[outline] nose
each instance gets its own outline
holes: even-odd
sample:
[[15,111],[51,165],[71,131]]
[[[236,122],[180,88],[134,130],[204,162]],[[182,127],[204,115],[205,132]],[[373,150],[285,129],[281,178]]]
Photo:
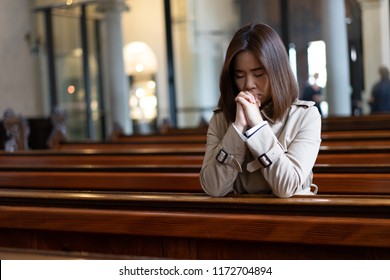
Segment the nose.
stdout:
[[245,81],[245,90],[249,91],[255,88],[255,83],[253,78],[249,76],[248,76]]

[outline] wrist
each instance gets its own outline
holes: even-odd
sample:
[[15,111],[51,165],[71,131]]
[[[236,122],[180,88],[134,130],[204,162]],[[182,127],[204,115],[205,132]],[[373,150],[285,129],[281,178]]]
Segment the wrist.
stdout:
[[239,124],[237,123],[233,123],[237,130],[243,134],[244,134],[244,133],[246,130],[246,125]]

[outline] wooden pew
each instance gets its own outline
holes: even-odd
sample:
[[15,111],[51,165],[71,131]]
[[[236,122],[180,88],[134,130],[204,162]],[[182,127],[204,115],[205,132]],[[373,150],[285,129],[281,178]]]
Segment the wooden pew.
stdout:
[[[76,150],[83,150],[87,149],[94,150],[96,149],[101,150],[118,150],[123,151],[135,149],[166,149],[170,150],[175,149],[186,149],[190,151],[196,150],[200,151],[204,153],[206,145],[205,143],[189,143],[191,142],[183,143],[132,143],[120,142],[116,143],[110,142],[65,142],[67,143],[62,143],[57,146],[57,150],[69,151]],[[379,146],[390,147],[390,139],[376,140],[365,139],[361,140],[357,139],[354,141],[349,140],[327,141],[322,141],[321,146],[325,147],[332,146],[339,146],[343,147],[356,146]]]
[[[81,225],[86,221],[85,216],[90,218],[89,222],[93,224],[100,219],[104,219],[103,213],[111,218],[110,214],[117,215],[115,214],[105,212],[112,210],[113,204],[118,203],[119,195],[115,202],[99,201],[103,206],[109,208],[99,209],[93,208],[91,213],[85,210],[85,205],[96,205],[96,201],[90,201],[90,204],[86,203],[84,197],[93,197],[96,199],[99,191],[106,197],[116,191],[120,191],[120,198],[127,191],[160,191],[167,192],[171,191],[202,192],[199,186],[199,178],[195,166],[175,167],[174,163],[178,159],[172,159],[171,169],[156,167],[152,168],[148,167],[145,173],[142,166],[135,167],[119,167],[114,165],[117,164],[128,164],[127,159],[121,161],[117,155],[116,163],[114,161],[109,164],[115,171],[106,169],[103,165],[107,163],[105,158],[100,158],[99,165],[99,169],[89,165],[89,169],[74,165],[65,167],[69,170],[72,168],[75,173],[60,169],[53,168],[49,170],[35,165],[33,169],[29,168],[28,174],[24,173],[12,174],[8,177],[4,177],[5,173],[0,173],[0,176],[6,180],[1,181],[3,188],[10,187],[7,194],[2,197],[2,202],[6,205],[0,204],[1,210],[6,210],[1,214],[11,215],[14,220],[16,213],[19,218],[27,214],[28,218],[33,218],[32,220],[36,227],[29,225],[25,227],[19,225],[17,229],[7,226],[4,230],[0,224],[0,235],[2,240],[11,240],[12,245],[24,247],[25,243],[20,240],[27,240],[32,244],[44,244],[45,248],[54,249],[59,249],[55,243],[59,240],[59,244],[67,244],[64,250],[82,250],[95,252],[93,245],[89,240],[102,241],[107,239],[118,238],[122,241],[133,242],[131,244],[137,244],[142,241],[140,246],[134,250],[144,250],[146,244],[150,243],[154,245],[163,244],[169,244],[173,246],[157,247],[153,248],[147,247],[151,253],[147,253],[147,257],[154,256],[162,257],[167,257],[165,250],[171,253],[168,257],[174,257],[181,258],[181,254],[172,254],[173,249],[177,247],[177,242],[187,244],[188,246],[189,240],[193,241],[194,237],[185,235],[159,236],[154,229],[158,222],[157,216],[166,220],[175,225],[177,230],[178,225],[189,218],[186,217],[181,220],[172,220],[172,217],[176,218],[183,213],[169,213],[169,215],[162,214],[158,212],[154,220],[150,215],[141,216],[145,213],[149,211],[149,205],[155,205],[150,201],[134,202],[137,206],[141,213],[137,212],[137,216],[130,218],[124,213],[125,217],[113,218],[116,222],[115,226],[121,221],[131,221],[131,225],[137,225],[142,222],[149,225],[152,220],[153,230],[152,238],[149,230],[143,232],[137,231],[129,233],[131,241],[129,241],[128,232],[124,233],[119,233],[114,230],[110,231],[99,227],[97,234],[80,230],[85,228]],[[380,166],[371,166],[366,164],[362,166],[355,165],[354,167],[342,165],[322,166],[317,164],[314,170],[314,183],[318,184],[320,189],[320,195],[315,197],[315,204],[325,201],[335,203],[327,205],[329,211],[335,214],[335,217],[342,218],[334,223],[339,224],[339,229],[345,226],[359,225],[359,232],[364,231],[367,236],[377,235],[381,237],[384,231],[378,230],[378,225],[383,225],[383,220],[375,224],[372,223],[368,225],[364,222],[367,220],[371,221],[372,217],[358,221],[355,219],[351,220],[351,216],[345,217],[339,215],[335,209],[335,205],[339,205],[344,203],[351,198],[356,202],[356,198],[361,198],[361,194],[379,194],[382,196],[371,196],[366,199],[370,200],[371,205],[380,205],[380,207],[373,212],[377,213],[381,213],[387,209],[382,207],[383,200],[379,200],[389,194],[388,185],[389,187],[389,170],[386,165]],[[265,240],[250,239],[249,237],[245,237],[245,242],[252,243],[246,247],[245,256],[258,254],[251,248],[258,248],[255,250],[260,251],[266,249],[279,248],[285,248],[285,241],[293,249],[303,248],[304,256],[313,256],[313,249],[319,249],[320,255],[325,256],[333,256],[335,259],[341,257],[335,253],[338,246],[346,246],[338,243],[327,243],[305,244],[296,244],[291,239]],[[358,251],[360,256],[375,258],[386,256],[388,250],[382,250],[382,245],[378,246],[372,243],[368,244],[350,244],[345,245],[349,248],[356,246],[353,250],[355,254],[348,250],[348,256],[356,256],[356,251]],[[224,251],[228,244],[232,248],[242,248],[241,240],[226,240],[225,237],[217,237],[218,241],[217,249],[224,248],[220,251],[217,250],[217,255],[222,254],[225,256],[233,256],[231,252]],[[62,211],[61,207],[65,208],[66,213],[71,213],[71,217],[79,216],[80,209],[84,209],[83,217],[79,224],[73,225],[66,223],[65,215],[59,215],[59,211]],[[335,151],[339,151],[342,146],[338,145],[335,149],[332,147],[321,148],[320,155],[328,156],[327,160],[331,160],[339,163],[340,157],[337,159]],[[43,222],[39,222],[42,216],[55,219],[57,223],[65,222],[66,226],[62,228],[51,228],[47,229]],[[53,191],[57,194],[63,188],[62,195],[68,195],[76,200],[77,195],[80,195],[74,203],[76,204],[70,209],[66,206],[69,201],[53,196]],[[373,153],[373,149],[369,148],[363,153],[364,157],[358,154],[355,155],[358,159],[363,161],[376,158],[382,153]],[[267,203],[263,202],[262,209],[265,209],[263,220],[257,222],[264,225],[276,216],[268,217],[270,210]],[[214,244],[215,238],[206,244],[200,243],[196,243],[196,248],[202,248],[202,255],[209,254],[210,247],[210,244]],[[20,201],[16,199],[9,194],[16,191],[28,192],[17,198],[27,202],[24,206],[20,206]],[[363,203],[364,205],[358,203],[353,205],[359,213],[365,212],[368,206]],[[26,188],[38,189],[41,196],[38,200],[34,191],[26,189],[22,190],[16,190],[21,187]],[[333,196],[329,199],[329,196],[321,195],[325,193],[348,194],[348,196],[343,197],[339,194],[337,197]],[[193,252],[193,247],[184,246],[183,252],[190,254]],[[138,154],[138,162],[143,162],[150,165],[150,159],[142,161],[144,157]],[[286,200],[276,199],[276,201],[289,201],[288,204],[293,199],[299,201],[306,198],[299,197]],[[48,213],[46,205],[55,203],[57,208],[59,205],[61,209],[55,208],[50,208]],[[266,232],[274,228],[275,224],[267,224],[268,228],[260,228]],[[282,224],[278,224],[278,229],[283,230],[287,233],[287,225]],[[65,241],[70,235],[75,238],[70,246]],[[115,246],[109,247],[115,252],[122,251],[117,243]],[[43,182],[43,186],[36,182],[27,186],[23,183],[34,181]],[[166,161],[166,158],[160,156],[153,164],[160,164],[158,160]],[[311,224],[311,226],[317,229],[325,226],[321,224]],[[210,217],[202,217],[201,224],[206,223]],[[36,201],[43,203],[44,207],[40,208],[35,205]],[[275,254],[279,256],[286,256],[281,249]],[[356,151],[358,147],[349,147],[348,152]],[[50,239],[54,231],[56,242],[50,241]],[[344,154],[344,159],[346,160],[354,154]],[[184,227],[194,227],[195,221],[193,225],[184,224],[180,226]],[[287,209],[290,205],[278,205],[283,209]],[[202,209],[200,216],[205,212],[209,214],[209,210]],[[103,216],[93,216],[93,211],[103,215]],[[178,205],[187,204],[189,201],[181,201]],[[81,164],[89,164],[87,160],[81,163],[82,158],[79,158]],[[122,202],[120,207],[126,207],[127,202]],[[312,213],[318,213],[318,209],[312,208]],[[216,200],[213,198],[206,197],[206,201]],[[202,148],[196,151],[192,150],[193,153],[199,152],[202,153]],[[334,220],[332,216],[332,220],[327,220],[329,226]],[[244,205],[248,205],[248,201],[240,201]],[[304,204],[299,206],[307,209],[308,205]],[[307,236],[306,232],[300,232],[301,236]],[[142,193],[138,198],[142,197],[145,199],[145,193]],[[169,170],[175,170],[173,177]],[[284,219],[283,223],[288,224],[288,219]],[[164,202],[172,206],[172,201]],[[11,244],[2,244],[1,242],[0,246],[8,246]],[[141,184],[154,184],[147,187]],[[13,168],[10,172],[20,171]],[[385,161],[387,157],[383,156],[381,160]],[[230,220],[230,223],[238,223],[234,220]],[[211,227],[206,230],[217,230]],[[202,243],[205,237],[200,236]],[[240,220],[248,217],[240,216]],[[133,255],[133,251],[125,253]],[[112,152],[107,148],[107,154]],[[184,209],[184,215],[189,213]],[[225,212],[221,217],[227,217]],[[185,170],[182,177],[181,170]],[[156,194],[146,194],[147,195],[156,196]],[[164,148],[165,152],[168,153],[168,149]],[[68,225],[71,232],[66,229]],[[388,242],[381,240],[382,244]],[[192,162],[189,158],[188,165]],[[349,142],[343,142],[344,146]],[[199,207],[199,205],[193,205],[193,207]],[[263,257],[269,259],[269,255]],[[385,145],[382,149],[387,150]],[[306,215],[301,218],[307,219]],[[372,250],[376,252],[373,256]],[[182,150],[182,148],[172,150]],[[135,212],[131,210],[131,215]],[[247,226],[249,231],[249,221]],[[127,177],[128,172],[131,176]],[[355,213],[352,217],[356,218]],[[280,218],[275,220],[282,221]],[[155,253],[156,248],[159,252]],[[189,179],[186,182],[184,178]],[[180,187],[178,181],[182,184]],[[297,205],[294,210],[297,211]],[[37,211],[38,208],[43,211]],[[7,215],[6,219],[11,217]],[[214,222],[208,222],[214,225]],[[327,231],[324,231],[325,237]],[[15,238],[15,232],[18,239]],[[297,258],[295,255],[291,258]],[[326,160],[323,156],[322,160]],[[2,171],[10,171],[9,169]],[[131,180],[131,184],[127,180]],[[56,182],[60,182],[58,186]],[[353,198],[350,194],[354,194]],[[179,208],[175,205],[175,209]],[[198,224],[200,220],[196,220]],[[340,232],[340,240],[342,235]],[[320,248],[316,247],[320,244]],[[132,246],[132,250],[136,247]],[[191,190],[192,186],[195,189]],[[175,192],[174,196],[178,195]],[[284,218],[286,217],[279,213]],[[345,223],[346,219],[349,222]],[[187,151],[192,149],[188,148]],[[214,212],[211,216],[215,215]],[[214,207],[220,207],[220,205]]]
[[389,140],[390,138],[390,130],[344,130],[342,131],[322,131],[321,133],[321,137],[323,141],[335,141],[342,140],[344,141],[349,140],[353,141],[357,139],[362,140]]
[[[196,164],[200,166],[202,164],[204,155],[202,151],[192,151],[185,149],[134,149],[125,151],[93,150],[78,150],[66,151],[44,150],[17,151],[13,153],[3,152],[0,151],[0,166],[10,166],[14,165],[21,166],[28,166],[37,165],[41,166],[62,165],[83,165],[87,164],[96,165],[116,166],[123,165],[176,165],[180,164],[189,165]],[[370,147],[347,147],[343,149],[328,148],[322,147],[317,158],[316,164],[390,164],[390,147],[384,148],[374,146],[371,150]]]
[[208,129],[208,123],[206,123],[200,126],[196,127],[179,128],[167,127],[164,129],[160,129],[159,134],[174,135],[182,135],[184,134],[189,135],[202,134],[206,134]]
[[[319,163],[349,163],[354,162],[359,164],[371,160],[371,156],[365,155],[361,157],[359,155],[343,156],[345,155],[335,156],[323,155],[325,150],[328,151],[330,146],[343,147],[377,146],[390,147],[390,131],[384,129],[385,127],[374,126],[375,130],[371,126],[363,131],[361,126],[358,130],[345,130],[355,128],[346,124],[349,122],[354,123],[361,121],[365,126],[372,125],[373,122],[386,122],[390,117],[390,115],[377,115],[373,116],[350,117],[334,117],[322,121],[326,123],[339,122],[343,122],[343,129],[344,130],[323,128],[322,137],[323,141],[321,146],[320,155],[317,161]],[[122,134],[116,139],[117,143],[89,142],[74,142],[62,143],[59,147],[60,150],[71,151],[83,149],[113,150],[126,151],[136,149],[186,149],[189,151],[198,150],[200,154],[204,152],[206,139],[206,133],[190,135],[186,133],[181,134],[178,128],[174,134],[136,135],[127,136]],[[387,156],[378,154],[374,159],[373,163],[388,163]]]
[[32,249],[18,248],[0,247],[0,259],[3,260],[132,260],[147,259],[139,256],[121,255],[101,254],[85,252],[66,251],[50,250],[44,250]]
[[[390,114],[374,114],[376,115],[353,116],[339,116],[341,117],[331,116],[326,118],[322,118],[322,133],[326,134],[330,132],[342,132],[346,131],[350,132],[365,131],[371,131],[375,133],[379,131],[386,131],[390,130]],[[178,136],[185,135],[206,135],[208,126],[204,126],[199,128],[171,128],[163,132],[158,133],[159,136],[170,135]],[[119,134],[118,138],[127,138],[128,135]],[[122,139],[117,140],[122,141]]]
[[0,246],[25,249],[137,256],[148,258],[189,259],[389,259],[390,253],[390,196],[336,196],[324,195],[281,199],[265,195],[234,195],[222,198],[211,198],[203,194],[161,193],[149,193],[70,191],[7,189],[0,189]]
[[390,164],[390,146],[340,146],[336,145],[332,146],[323,146],[321,145],[319,153],[316,160],[316,164]]
[[[180,134],[180,129],[177,129],[175,134],[166,134],[160,133],[148,135],[125,135],[121,134],[114,139],[113,143],[121,143],[117,147],[122,149],[125,145],[128,148],[132,148],[171,147],[176,144],[177,147],[203,147],[206,142],[206,132],[190,134],[184,133]],[[390,145],[390,130],[383,129],[373,129],[372,127],[363,130],[360,126],[359,130],[351,129],[345,122],[350,122],[354,123],[357,121],[356,117],[352,118],[344,117],[339,118],[331,118],[340,121],[340,119],[344,120],[344,125],[342,130],[328,130],[324,128],[321,134],[324,146],[335,145],[383,145]],[[64,149],[86,148],[87,145],[91,148],[102,148],[102,144],[106,142],[81,141],[81,142],[70,141],[62,143],[60,149]],[[369,119],[369,123],[386,119],[390,119],[390,117],[386,115],[382,119],[378,119],[373,116],[365,116],[362,120]]]
[[[328,140],[328,136],[326,134],[330,133],[331,138],[333,132],[344,132],[346,131],[356,133],[361,132],[366,133],[370,131],[375,134],[380,134],[380,130],[384,133],[388,133],[390,126],[389,119],[390,121],[390,114],[385,114],[381,115],[374,115],[354,117],[330,117],[322,119],[322,134],[324,140]],[[31,128],[31,134],[29,140],[30,148],[37,149],[48,148],[47,143],[48,137],[50,133],[50,127],[53,127],[49,118],[44,118],[35,120],[39,121],[39,125]],[[160,138],[164,136],[170,137],[174,137],[178,136],[181,137],[185,135],[191,136],[195,139],[201,136],[205,137],[207,132],[207,126],[204,126],[196,128],[170,128],[166,131],[161,131],[158,135]],[[5,132],[1,129],[0,134],[2,140],[0,146],[4,146],[5,136]],[[119,135],[116,141],[129,141],[126,139],[128,135]],[[30,119],[28,120],[30,127],[36,121]],[[362,137],[352,137],[353,139]],[[371,138],[376,136],[367,136]],[[40,131],[41,128],[45,131]],[[199,141],[203,141],[200,138]]]
[[316,164],[368,164],[366,163],[373,164],[390,164],[390,154],[382,153],[336,153],[332,154],[320,153],[319,154],[316,160]]
[[[200,186],[199,177],[200,165],[159,165],[131,165],[125,166],[77,165],[67,166],[63,165],[55,166],[35,166],[30,167],[16,166],[0,166],[0,187],[9,187],[53,189],[103,190],[181,192],[203,192]],[[320,194],[390,194],[390,164],[376,165],[367,164],[363,165],[350,164],[346,165],[339,164],[326,165],[316,164],[314,168],[314,184],[318,185]]]
[[324,165],[316,164],[313,169],[314,174],[313,183],[319,187],[318,193],[323,194],[390,194],[390,172],[388,164],[381,165],[377,164],[367,164],[361,165],[357,164],[351,165],[335,164],[331,165],[325,164]]
[[[137,135],[126,135],[122,134],[118,136],[114,142],[127,143],[206,143],[207,136],[205,132],[201,134],[174,134],[176,135],[168,134],[159,134]],[[322,141],[339,141],[374,140],[390,140],[390,130],[346,130],[342,131],[322,131],[321,135]]]
[[[353,193],[355,198],[359,196],[355,194],[364,194],[366,193],[373,194],[371,193],[385,194],[389,194],[389,191],[386,186],[390,186],[388,185],[390,179],[389,176],[382,176],[390,173],[387,166],[381,166],[378,170],[378,166],[372,166],[367,169],[367,165],[363,166],[354,166],[353,170],[346,166],[335,166],[337,165],[329,166],[323,166],[317,165],[314,170],[315,174],[315,183],[319,184],[320,190],[320,194],[328,192],[333,193],[341,194],[345,192],[351,195],[351,190],[348,188],[353,188],[352,195]],[[58,186],[53,187],[53,184],[56,180],[51,179],[51,184],[43,186],[45,187],[33,185],[34,186],[27,186],[30,188],[38,188],[41,190],[38,192],[42,192],[42,189],[49,192],[64,188],[68,194],[72,192],[72,189],[76,188],[78,193],[88,191],[82,194],[87,196],[92,194],[90,192],[96,192],[95,190],[107,190],[110,192],[117,190],[120,190],[122,195],[124,191],[133,190],[148,191],[190,191],[186,188],[176,189],[172,189],[172,185],[170,185],[170,189],[165,188],[166,185],[161,188],[160,189],[161,185],[146,188],[145,190],[142,186],[139,190],[137,187],[126,185],[119,186],[119,188],[115,187],[110,187],[106,188],[98,183],[116,184],[122,180],[117,181],[113,180],[111,176],[111,172],[104,174],[103,177],[99,177],[101,175],[99,171],[108,171],[103,169],[102,165],[96,170],[88,170],[87,173],[89,173],[90,178],[94,178],[96,176],[93,174],[100,174],[96,180],[97,186],[90,189],[91,184],[96,182],[94,181],[89,183],[88,180],[84,180],[84,186],[82,182],[80,186],[74,187],[73,185],[69,184],[69,182],[65,183],[68,177],[72,178],[74,180],[78,180],[80,175],[87,176],[87,174],[75,173],[62,174],[63,177],[60,176],[54,177],[60,180],[61,184],[64,183],[64,185]],[[17,231],[21,238],[31,240],[32,237],[33,242],[37,242],[39,243],[41,239],[48,239],[49,235],[45,233],[41,237],[42,229],[43,228],[31,230],[22,228],[24,229],[18,229]],[[81,248],[77,246],[81,246],[83,248],[85,241],[96,237],[89,236],[89,232],[84,234],[88,236],[83,235],[84,233],[80,235],[78,234],[74,235],[77,244],[74,248]],[[50,175],[46,173],[41,176],[47,176],[45,177],[41,177],[30,174],[26,177],[21,176],[28,182],[33,178],[35,179],[39,178],[39,182],[43,179],[47,184],[46,178],[50,181],[51,176],[53,172],[49,171]],[[168,183],[177,182],[173,180],[170,173],[168,177],[159,177],[163,174],[158,174],[155,178],[154,184],[160,184],[163,182],[170,181]],[[124,180],[128,179],[128,177],[121,177],[124,175],[120,172],[124,171],[125,173],[135,171],[141,171],[140,167],[130,169],[121,167],[122,168],[114,167],[114,169],[117,169],[120,178]],[[150,167],[146,173],[146,176],[138,176],[138,183],[143,182],[151,178],[150,174],[156,175],[154,173],[157,167],[154,167],[154,169],[150,169]],[[69,232],[63,233],[60,229],[60,233],[55,229],[56,238],[65,238],[65,236],[69,236]],[[8,238],[10,234],[7,227],[4,231],[0,228],[0,236],[4,236],[4,238]],[[261,248],[269,248],[273,247],[278,244],[279,240],[276,244],[261,244]],[[316,197],[317,201],[323,201],[321,200],[329,201],[328,197],[321,195]],[[371,256],[369,250],[362,252],[359,246],[359,254],[366,256]],[[162,239],[159,235],[159,237],[154,237],[156,238],[155,243],[163,242],[167,243],[166,239]],[[351,180],[354,180],[359,183],[359,188],[355,189],[353,184],[351,184]],[[378,204],[377,199],[380,197],[370,197],[372,204]],[[13,181],[11,178],[10,182],[18,181],[18,177],[20,180],[20,173],[14,177]],[[172,243],[178,242],[176,237],[169,237]],[[203,246],[202,248],[207,251],[210,247],[203,245],[198,245],[197,243],[196,247]],[[352,172],[350,177],[346,176],[347,175],[343,172],[347,172],[347,168],[350,169],[348,172]],[[326,149],[323,151],[328,152],[328,155],[335,151],[330,149]],[[16,188],[20,187],[20,185],[14,185],[12,189],[8,191],[15,191]],[[192,177],[192,179],[196,179],[197,183],[199,183],[198,174],[195,173],[196,177]],[[49,196],[46,192],[46,199],[51,199],[53,198],[49,193]],[[145,219],[149,222],[150,216],[147,216],[140,219]],[[9,196],[5,199],[7,203],[11,203]],[[139,233],[137,233],[137,240],[133,243],[139,243],[140,240],[138,238]],[[148,233],[146,242],[151,242]],[[101,237],[102,239],[107,238],[114,238],[111,236],[104,236],[106,237]],[[187,171],[193,172],[193,170],[187,166]],[[374,181],[376,182],[375,186],[369,185]],[[220,247],[226,247],[227,244],[221,244]],[[285,247],[284,244],[279,244],[280,248]],[[167,168],[163,169],[165,176],[166,174]],[[326,250],[324,254],[328,254],[333,255]],[[179,168],[175,167],[174,170],[179,172]],[[341,199],[336,203],[342,203],[343,199]],[[174,221],[175,224],[182,222],[180,221]],[[329,211],[331,208],[334,212],[334,207],[329,207]],[[384,209],[377,209],[378,213]],[[241,244],[237,244],[237,248],[242,246]],[[41,167],[36,167],[37,170],[42,169]],[[178,215],[174,212],[173,216],[175,217]],[[84,202],[78,201],[81,203],[83,203],[79,205],[84,205]],[[13,211],[19,211],[19,209],[13,209]],[[46,241],[50,243],[50,245],[48,245],[49,249],[51,245],[50,241]],[[308,248],[314,248],[311,244]],[[170,246],[167,250],[173,250]],[[323,252],[324,248],[320,248],[321,252]],[[22,213],[25,213],[25,208],[24,207]],[[144,236],[142,236],[141,240],[144,241]],[[331,252],[336,249],[332,247]],[[79,211],[79,208],[76,208],[75,211]],[[368,149],[368,151],[372,151],[374,149]],[[372,172],[377,172],[377,174],[372,174]],[[140,217],[137,215],[138,220],[139,222]],[[16,232],[13,228],[11,232]],[[186,247],[186,251],[191,250]],[[159,178],[159,181],[156,181],[156,178]],[[193,191],[202,191],[198,189]],[[102,232],[103,235],[108,232]],[[107,179],[105,182],[102,178]],[[370,226],[365,229],[369,230]],[[352,222],[356,225],[356,221]],[[228,244],[232,244],[231,240]],[[331,174],[331,177],[328,177],[329,174]],[[185,181],[181,180],[182,184]],[[95,193],[93,193],[92,196],[95,196]],[[54,200],[58,203],[60,201]],[[56,204],[61,206],[63,204],[59,204]],[[301,247],[299,243],[297,246]],[[229,253],[224,252],[225,255]],[[76,229],[77,233],[80,232]],[[316,175],[320,173],[320,176]],[[377,182],[376,180],[382,180]],[[324,189],[324,185],[326,188],[328,189]],[[307,207],[305,204],[303,207]],[[148,208],[142,208],[145,210]],[[117,237],[115,234],[115,240]],[[375,248],[376,251],[379,248]],[[349,149],[352,150],[357,150],[355,149]],[[40,214],[43,215],[42,211]],[[187,240],[187,237],[183,237],[186,239]],[[366,185],[362,183],[367,183]],[[112,234],[111,232],[107,234]],[[335,246],[340,246],[339,244]],[[140,195],[144,196],[145,194]],[[98,239],[100,238],[100,234],[99,236]],[[76,165],[76,169],[78,168]],[[0,172],[0,176],[2,175]],[[333,189],[331,188],[333,185]],[[34,207],[31,208],[35,209]],[[52,229],[48,230],[51,231]],[[44,202],[47,203],[47,201]],[[370,249],[373,250],[373,248]],[[278,253],[281,254],[281,252]],[[59,170],[54,170],[55,171]]]
[[357,139],[353,141],[349,140],[340,140],[334,141],[336,140],[331,141],[323,140],[321,144],[321,145],[326,146],[390,146],[390,139],[378,140],[370,140],[366,139],[360,140],[362,139]]
[[[322,119],[322,132],[337,131],[343,131],[350,130],[348,131],[377,130],[390,130],[390,114],[377,114],[373,115],[351,116],[330,116]],[[201,127],[189,128],[169,128],[165,130],[160,132],[159,134],[164,135],[181,135],[185,134],[190,135],[202,134],[206,135],[208,127],[209,126],[205,125]],[[120,134],[119,137],[123,137]]]
[[342,131],[349,130],[353,131],[362,130],[390,130],[390,114],[376,114],[374,115],[353,116],[347,117],[344,116],[340,117],[328,117],[322,119],[322,131]]
[[64,165],[53,166],[39,166],[35,165],[30,167],[16,166],[0,166],[0,187],[10,187],[56,189],[100,190],[146,191],[162,191],[168,192],[172,191],[185,192],[202,192],[199,181],[199,173],[200,169],[199,165],[194,166],[176,165],[169,166],[163,165],[158,166],[148,165],[111,166],[77,165],[68,166]]
[[[37,187],[39,183],[34,178],[44,177],[45,187],[52,185],[56,186],[56,181],[60,181],[60,187],[69,188],[79,188],[78,182],[74,183],[68,178],[77,178],[83,186],[88,184],[90,173],[94,173],[98,181],[95,186],[106,186],[113,182],[119,182],[112,187],[127,190],[166,191],[201,191],[198,175],[201,165],[203,150],[196,148],[155,148],[153,156],[149,155],[136,148],[126,150],[102,149],[106,154],[111,153],[116,154],[109,157],[95,154],[92,157],[92,150],[87,150],[88,157],[82,157],[75,155],[77,150],[62,152],[69,155],[67,157],[54,155],[48,157],[38,156],[40,161],[29,174],[20,175],[16,169],[23,162],[22,166],[29,166],[34,163],[34,159],[26,160],[26,157],[13,158],[13,166],[3,161],[4,172],[14,172],[3,174],[3,182],[19,183],[22,178],[26,181],[31,180]],[[389,157],[385,157],[389,152],[389,146],[346,147],[337,145],[328,147],[322,146],[314,171],[315,177],[313,182],[320,186],[320,193],[347,193],[360,194],[371,193],[384,194],[388,193],[387,185],[389,179],[386,172],[379,172],[380,175],[374,174],[375,167],[365,168],[355,164],[389,164]],[[338,172],[334,171],[329,172],[329,168],[319,165],[330,164],[343,171]],[[173,151],[181,156],[165,157]],[[56,171],[46,178],[44,171]],[[155,185],[159,178],[163,178],[163,185]],[[188,157],[182,156],[187,152],[193,153]],[[104,146],[113,147],[117,145],[110,144]],[[131,154],[137,154],[138,156],[127,157]],[[156,155],[163,151],[164,156]],[[354,185],[363,185],[355,189]],[[123,158],[120,153],[127,154]],[[154,149],[144,149],[149,152]],[[157,166],[163,166],[158,171]],[[82,164],[89,165],[82,168]],[[58,165],[59,169],[52,169]],[[177,185],[185,181],[185,187],[183,184]],[[338,165],[342,163],[347,165]]]
[[48,166],[65,165],[69,166],[78,165],[126,166],[131,165],[165,165],[169,166],[186,165],[194,165],[201,166],[204,155],[201,153],[192,153],[185,150],[161,150],[157,149],[153,150],[137,150],[117,151],[84,150],[64,151],[45,150],[19,151],[12,153],[0,152],[0,166],[25,166],[27,167],[37,165],[43,167]]
[[193,135],[187,134],[179,134],[175,135],[167,134],[160,134],[140,135],[121,135],[113,142],[118,143],[201,143],[205,144],[207,138],[206,134],[197,134]]
[[100,142],[84,141],[79,142],[64,142],[57,145],[56,150],[63,150],[67,151],[74,150],[96,149],[101,150],[118,150],[122,151],[136,149],[166,149],[170,150],[175,149],[186,149],[190,151],[197,150],[202,151],[204,154],[206,143],[190,143],[192,142],[176,143],[171,142],[163,143],[143,143],[111,142]]

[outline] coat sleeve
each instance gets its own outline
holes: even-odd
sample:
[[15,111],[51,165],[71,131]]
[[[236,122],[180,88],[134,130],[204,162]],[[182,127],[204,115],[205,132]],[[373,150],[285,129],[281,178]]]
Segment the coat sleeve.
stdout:
[[233,191],[233,187],[239,171],[241,172],[241,166],[245,157],[246,147],[245,142],[231,124],[227,125],[222,113],[223,112],[216,112],[211,119],[207,134],[207,140],[206,149],[201,171],[200,172],[200,182],[203,189],[208,195],[216,197],[224,196]]
[[[316,107],[309,107],[299,120],[295,120],[293,124],[299,126],[297,133],[291,137],[294,137],[288,147],[284,147],[279,143],[277,138],[269,126],[266,126],[250,137],[247,141],[247,145],[250,151],[255,158],[272,153],[268,158],[272,158],[266,167],[257,165],[260,167],[254,169],[249,172],[261,172],[271,188],[274,194],[279,197],[290,197],[301,191],[305,182],[310,175],[318,154],[321,141],[321,117]],[[277,156],[272,157],[273,153]]]

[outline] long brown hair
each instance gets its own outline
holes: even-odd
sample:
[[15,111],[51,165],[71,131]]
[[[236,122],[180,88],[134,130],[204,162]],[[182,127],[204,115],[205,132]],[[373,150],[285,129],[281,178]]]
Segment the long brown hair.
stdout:
[[235,84],[234,77],[234,60],[237,54],[243,51],[250,50],[261,61],[269,78],[272,103],[270,114],[273,119],[278,120],[284,115],[294,100],[298,98],[299,92],[298,85],[290,66],[286,50],[278,34],[269,26],[265,24],[248,24],[237,31],[233,37],[228,47],[224,63],[221,72],[219,85],[221,94],[219,101],[219,107],[222,108],[226,118],[232,122],[235,120],[236,108],[235,98],[239,91]]

